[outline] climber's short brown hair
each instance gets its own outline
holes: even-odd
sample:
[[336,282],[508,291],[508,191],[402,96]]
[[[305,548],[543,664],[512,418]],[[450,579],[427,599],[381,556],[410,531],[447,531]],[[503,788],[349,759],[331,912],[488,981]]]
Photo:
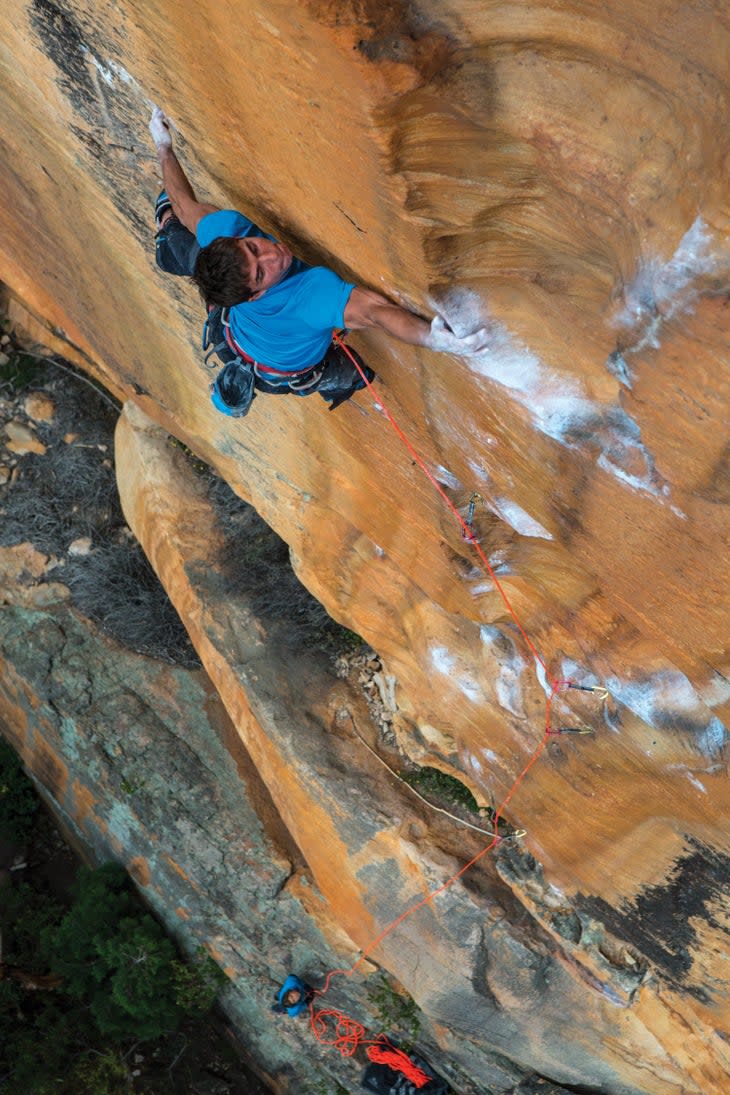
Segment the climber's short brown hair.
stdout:
[[242,258],[238,239],[231,237],[221,237],[214,240],[200,251],[195,262],[193,279],[206,303],[226,307],[230,307],[249,300],[254,293],[248,283],[248,269]]

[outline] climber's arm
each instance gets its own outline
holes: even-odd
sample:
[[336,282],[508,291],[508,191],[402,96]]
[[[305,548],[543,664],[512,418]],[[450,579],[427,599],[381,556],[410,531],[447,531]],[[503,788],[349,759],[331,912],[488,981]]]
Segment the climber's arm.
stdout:
[[380,294],[370,290],[354,287],[344,313],[345,326],[349,329],[379,328],[396,338],[412,345],[421,346],[434,350],[459,354],[471,354],[484,350],[490,333],[484,326],[468,336],[460,337],[453,333],[441,317],[437,315],[431,322],[393,303]]
[[163,184],[171,203],[174,214],[190,232],[195,233],[198,222],[206,214],[217,211],[219,207],[206,203],[198,202],[194,192],[174,152],[169,122],[162,109],[155,107],[149,126],[157,151],[162,174]]

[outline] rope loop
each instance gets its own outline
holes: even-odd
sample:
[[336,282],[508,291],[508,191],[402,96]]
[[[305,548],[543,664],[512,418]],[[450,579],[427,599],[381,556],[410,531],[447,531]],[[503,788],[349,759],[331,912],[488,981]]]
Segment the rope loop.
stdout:
[[[338,1050],[343,1057],[350,1057],[355,1053],[365,1036],[365,1027],[335,1008],[323,1008],[315,1011],[314,1005],[310,1005],[310,1023],[316,1039],[323,1045],[332,1047]],[[330,1029],[334,1025],[334,1032]]]
[[370,1060],[378,1064],[384,1064],[395,1071],[400,1072],[418,1088],[425,1086],[431,1078],[428,1074],[416,1065],[406,1053],[394,1047],[376,1043],[368,1047],[366,1051]]

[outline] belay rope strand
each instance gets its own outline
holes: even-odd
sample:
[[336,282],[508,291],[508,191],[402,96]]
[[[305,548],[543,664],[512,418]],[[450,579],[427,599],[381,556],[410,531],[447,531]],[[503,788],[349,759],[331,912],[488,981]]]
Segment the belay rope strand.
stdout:
[[553,677],[543,659],[525,630],[478,540],[473,529],[474,507],[481,497],[476,491],[471,494],[466,521],[462,516],[399,425],[354,356],[337,333],[333,333],[334,340],[349,357],[374,399],[413,460],[433,486],[459,525],[463,539],[472,546],[493,583],[531,654],[542,668],[550,690],[546,700],[545,723],[542,737],[492,817],[493,832],[489,843],[440,886],[412,905],[388,925],[361,951],[360,956],[350,968],[329,971],[322,990],[315,990],[314,999],[310,1004],[310,1022],[312,1031],[320,1044],[334,1047],[344,1056],[352,1056],[361,1044],[372,1061],[381,1062],[402,1073],[418,1088],[425,1086],[430,1077],[413,1062],[409,1056],[390,1043],[385,1035],[366,1040],[363,1026],[336,1009],[316,1007],[315,1000],[327,994],[332,978],[339,975],[351,976],[361,964],[404,920],[452,886],[457,880],[504,839],[498,832],[499,821],[522,782],[543,753],[550,738],[563,733],[586,734],[592,730],[586,726],[552,728],[551,713],[554,698],[558,693],[572,689],[593,694],[604,701],[608,694],[605,688],[582,685]]

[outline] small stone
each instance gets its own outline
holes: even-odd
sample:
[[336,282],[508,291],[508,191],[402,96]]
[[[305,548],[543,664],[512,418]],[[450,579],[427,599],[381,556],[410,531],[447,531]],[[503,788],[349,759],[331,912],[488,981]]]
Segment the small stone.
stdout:
[[7,334],[3,334],[0,338],[0,345],[5,346],[9,344],[11,340],[10,336]]
[[73,442],[77,440],[79,435],[75,433],[67,433],[63,438],[64,443],[68,444],[72,444]]
[[71,591],[61,583],[55,582],[48,582],[34,586],[4,586],[0,581],[0,604],[12,604],[22,608],[42,610],[71,599]]
[[41,554],[29,541],[6,547],[0,547],[0,581],[5,582],[18,581],[24,574],[37,579],[45,574],[49,561],[48,556]]
[[4,485],[8,482],[10,478],[11,470],[8,466],[4,465],[0,465],[0,486]]
[[6,423],[5,431],[10,439],[6,447],[11,451],[23,455],[30,453],[45,454],[47,448],[37,438],[32,428],[16,420]]
[[50,421],[54,418],[56,409],[54,401],[46,394],[41,392],[35,392],[29,394],[26,398],[23,405],[26,414],[35,421],[41,421],[45,422]]
[[8,355],[0,350],[0,367],[7,365],[10,359]]
[[68,548],[68,554],[75,556],[86,556],[91,552],[92,546],[92,542],[90,537],[81,537],[72,542]]

